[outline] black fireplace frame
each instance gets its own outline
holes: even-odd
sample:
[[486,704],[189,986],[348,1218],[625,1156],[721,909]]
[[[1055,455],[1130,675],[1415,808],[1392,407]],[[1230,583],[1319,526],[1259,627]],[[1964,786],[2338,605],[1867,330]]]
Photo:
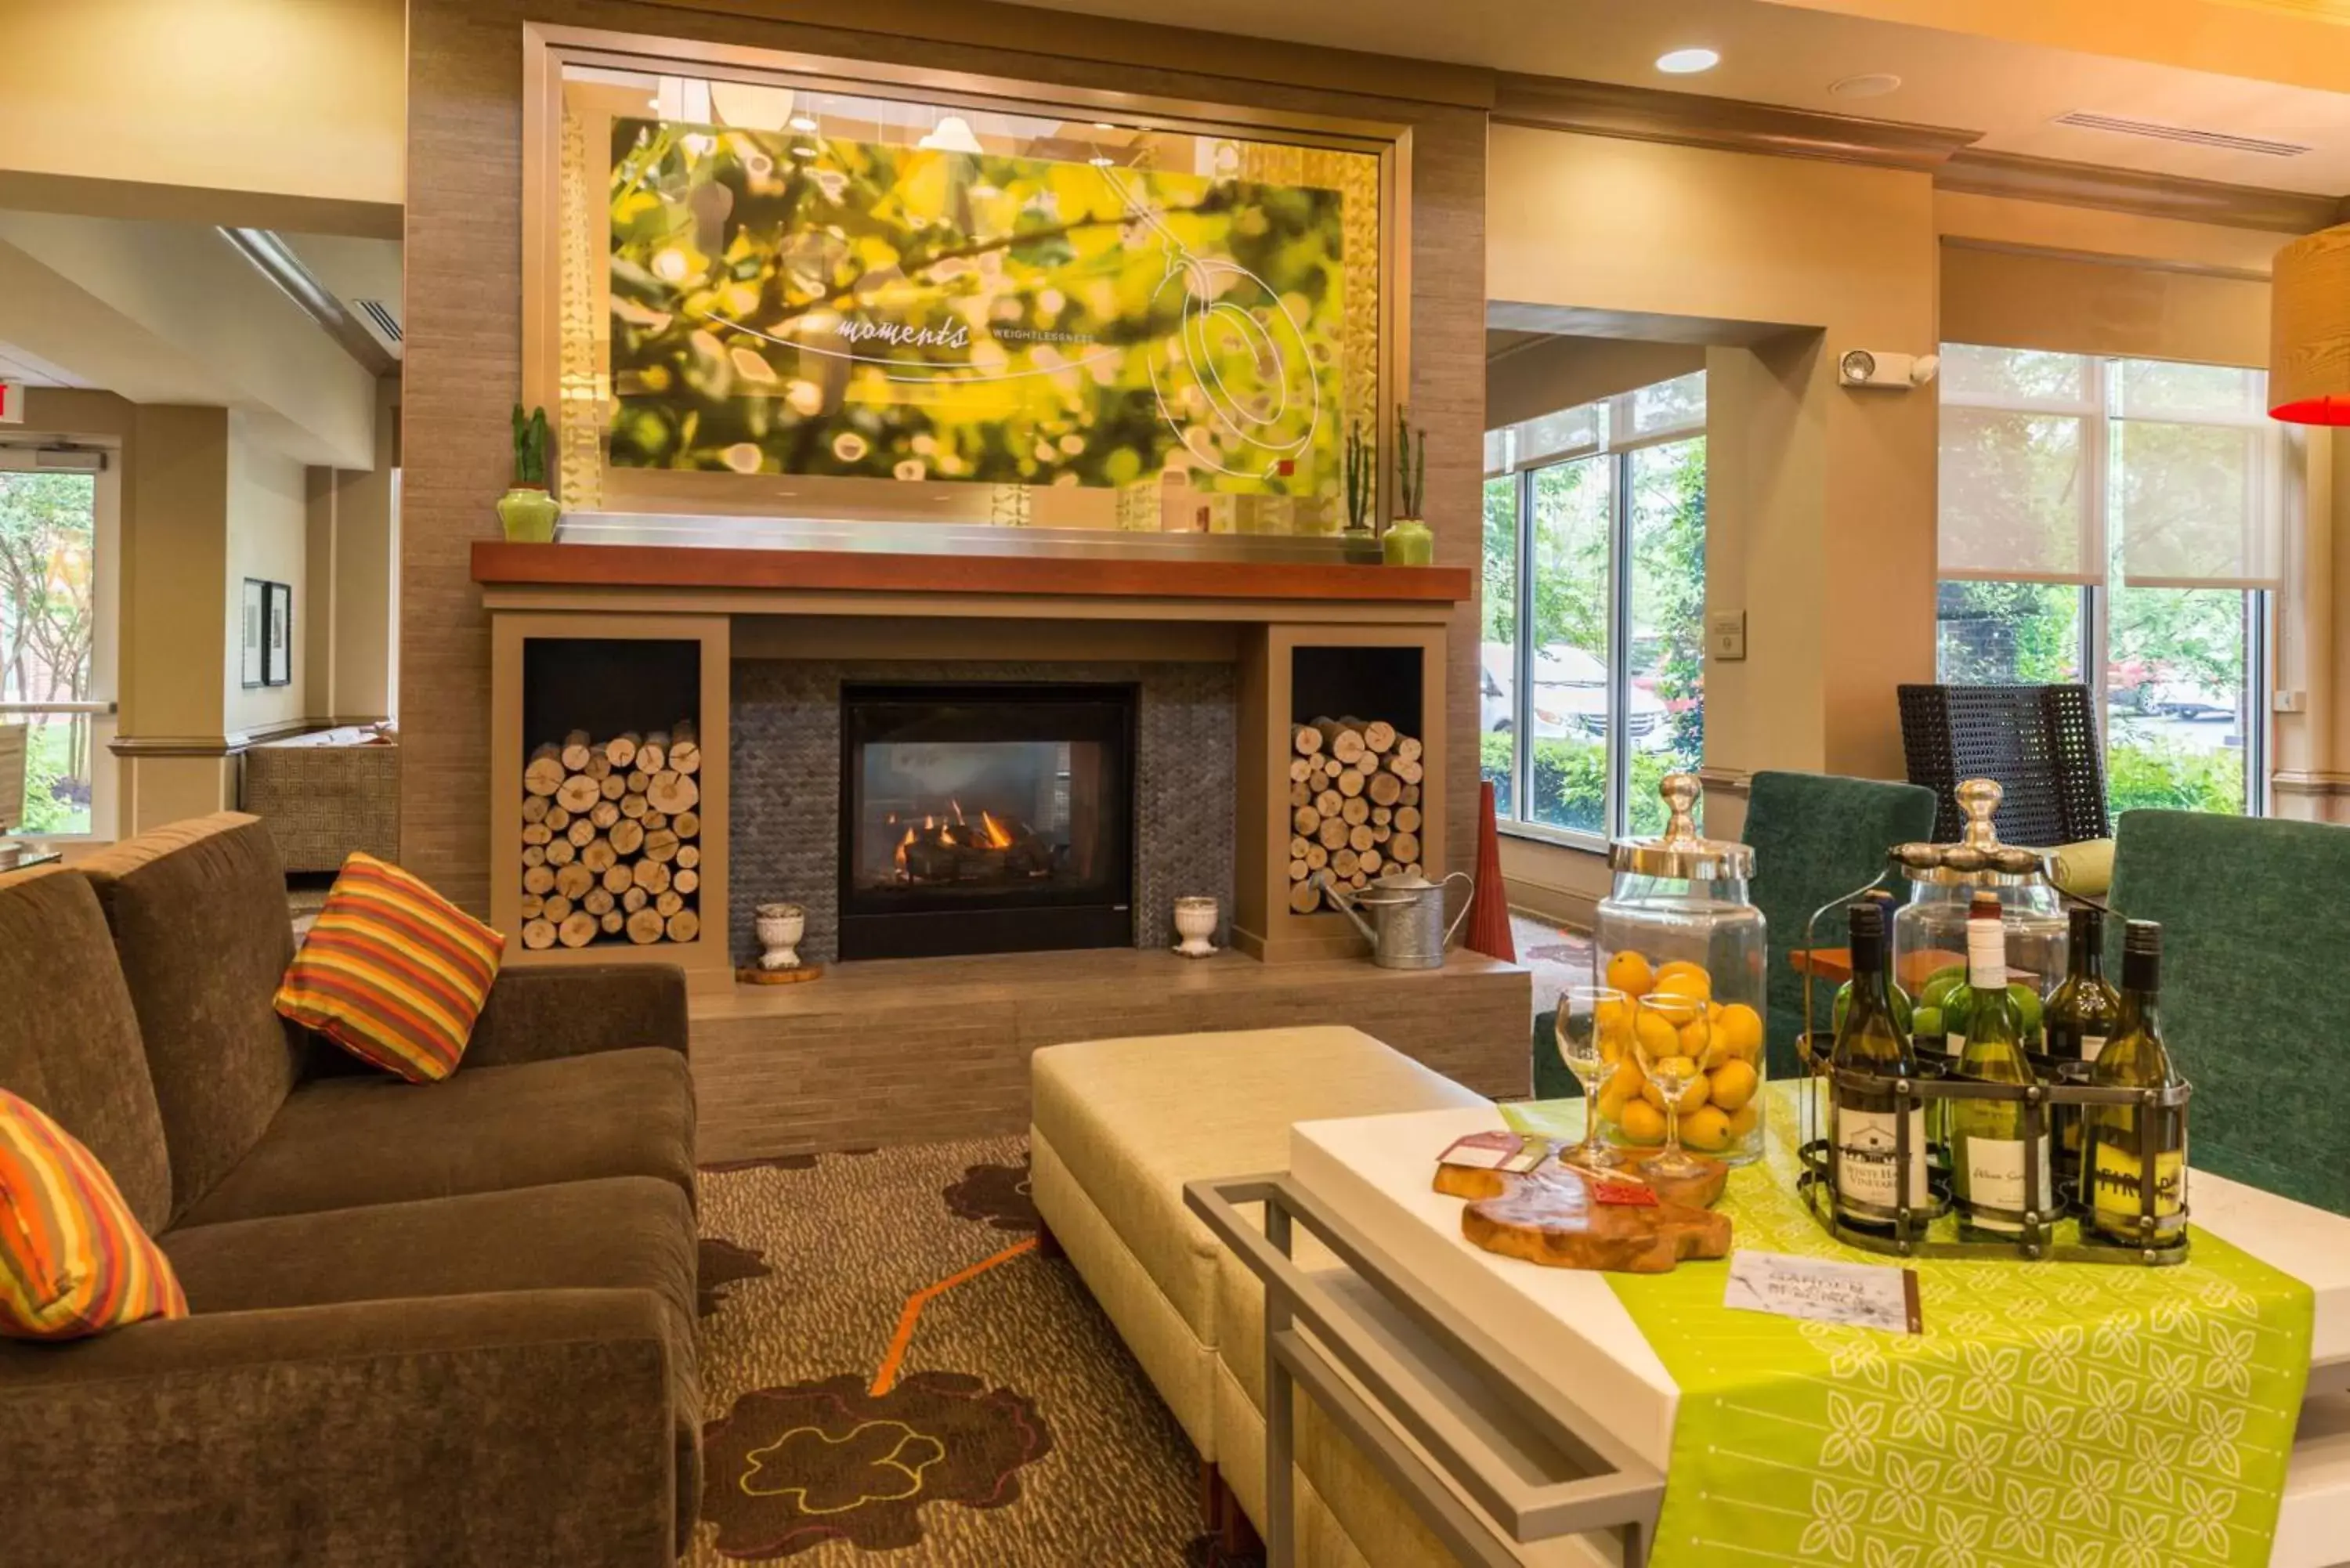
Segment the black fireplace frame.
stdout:
[[[1135,938],[1134,916],[1139,761],[1139,685],[1128,682],[932,681],[843,683],[840,695],[840,787],[837,828],[838,955],[844,961],[1132,947]],[[920,888],[869,888],[857,886],[855,839],[861,811],[863,747],[875,740],[907,738],[902,732],[882,732],[882,719],[898,709],[938,709],[933,720],[951,740],[960,711],[1092,710],[1079,728],[963,736],[984,740],[1097,740],[1115,742],[1108,754],[1117,774],[1107,786],[1123,808],[1112,814],[1104,856],[1116,871],[1105,896],[1091,889],[1011,890],[993,902]]]

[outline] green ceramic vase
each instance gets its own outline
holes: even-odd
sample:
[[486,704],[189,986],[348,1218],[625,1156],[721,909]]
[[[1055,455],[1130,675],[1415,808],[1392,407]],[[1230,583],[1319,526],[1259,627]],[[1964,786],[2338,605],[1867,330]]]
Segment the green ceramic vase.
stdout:
[[555,539],[556,525],[562,509],[545,488],[516,486],[501,496],[494,506],[508,543],[550,543]]
[[1433,534],[1421,520],[1415,518],[1399,518],[1390,523],[1382,539],[1382,556],[1385,564],[1393,566],[1428,566],[1433,563]]

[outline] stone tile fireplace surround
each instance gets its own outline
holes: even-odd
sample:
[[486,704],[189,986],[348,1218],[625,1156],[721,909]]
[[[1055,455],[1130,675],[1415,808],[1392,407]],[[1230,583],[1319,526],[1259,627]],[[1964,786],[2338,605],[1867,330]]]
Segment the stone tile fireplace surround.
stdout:
[[752,912],[758,902],[791,901],[807,909],[807,936],[800,950],[813,962],[837,957],[842,688],[849,683],[1129,683],[1139,690],[1134,833],[1135,947],[1147,950],[1172,946],[1171,900],[1191,893],[1217,897],[1228,915],[1233,902],[1236,829],[1232,759],[1236,740],[1237,668],[1229,662],[906,660],[739,659],[733,662],[731,932],[738,961],[755,956]]

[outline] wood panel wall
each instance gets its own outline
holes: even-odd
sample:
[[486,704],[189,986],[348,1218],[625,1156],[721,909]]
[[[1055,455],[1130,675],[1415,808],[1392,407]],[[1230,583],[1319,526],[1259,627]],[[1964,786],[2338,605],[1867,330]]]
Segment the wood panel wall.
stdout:
[[[522,26],[530,20],[906,63],[1066,85],[1411,123],[1410,408],[1428,431],[1428,510],[1440,565],[1478,564],[1483,391],[1485,114],[1479,109],[1031,52],[1037,38],[1081,48],[1100,28],[1072,32],[1059,14],[990,6],[972,15],[1000,19],[1006,47],[799,25],[608,0],[412,0],[409,15],[409,131],[401,556],[402,858],[410,867],[476,912],[488,909],[489,620],[468,571],[472,541],[497,534],[491,504],[510,481],[508,413],[520,388]],[[1455,613],[1450,642],[1448,781],[1456,809],[1446,832],[1447,868],[1468,868],[1475,837],[1478,608],[1472,601]],[[1385,88],[1398,79],[1393,62],[1361,62],[1363,79]],[[1253,63],[1260,46],[1232,39],[1232,59]]]

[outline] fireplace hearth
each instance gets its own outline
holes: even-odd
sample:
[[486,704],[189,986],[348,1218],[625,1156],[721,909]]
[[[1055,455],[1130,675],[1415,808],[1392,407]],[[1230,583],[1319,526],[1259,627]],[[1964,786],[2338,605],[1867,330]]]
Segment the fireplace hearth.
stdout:
[[971,682],[846,685],[842,688],[839,951],[845,960],[1131,946],[1133,935],[1137,691],[1131,684]]

